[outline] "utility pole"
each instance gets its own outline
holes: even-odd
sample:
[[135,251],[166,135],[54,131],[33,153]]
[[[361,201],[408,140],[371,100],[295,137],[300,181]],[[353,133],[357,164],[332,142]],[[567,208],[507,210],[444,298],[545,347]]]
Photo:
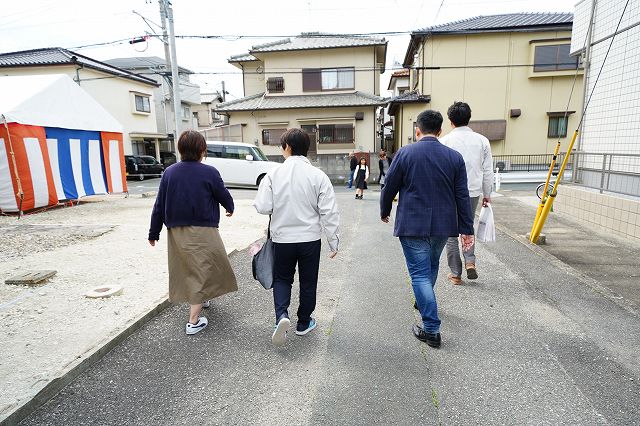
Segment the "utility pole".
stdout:
[[226,102],[226,94],[225,85],[225,81],[222,81],[222,97],[223,103]]
[[[173,105],[174,115],[174,142],[176,145],[179,137],[181,128],[182,112],[180,96],[180,85],[176,52],[173,12],[169,0],[159,0],[163,31],[163,36],[165,43],[165,59],[167,60],[169,68],[171,72]],[[167,41],[166,22],[168,20],[168,39]]]

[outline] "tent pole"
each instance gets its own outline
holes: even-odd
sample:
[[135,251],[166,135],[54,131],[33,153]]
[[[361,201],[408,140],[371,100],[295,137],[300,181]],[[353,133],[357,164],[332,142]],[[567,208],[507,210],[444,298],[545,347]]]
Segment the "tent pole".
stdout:
[[16,177],[17,184],[18,188],[17,197],[18,195],[20,201],[18,208],[19,208],[18,219],[22,216],[22,206],[24,197],[24,193],[22,188],[21,181],[18,171],[14,152],[10,134],[6,117],[2,113],[2,120],[7,133],[8,143],[9,141],[10,152],[12,163]]

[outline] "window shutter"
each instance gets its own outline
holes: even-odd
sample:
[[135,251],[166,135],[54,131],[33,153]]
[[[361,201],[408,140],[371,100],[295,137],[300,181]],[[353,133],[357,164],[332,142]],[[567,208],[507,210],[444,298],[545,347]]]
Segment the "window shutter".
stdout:
[[303,69],[303,92],[316,91],[322,91],[322,74],[320,69]]

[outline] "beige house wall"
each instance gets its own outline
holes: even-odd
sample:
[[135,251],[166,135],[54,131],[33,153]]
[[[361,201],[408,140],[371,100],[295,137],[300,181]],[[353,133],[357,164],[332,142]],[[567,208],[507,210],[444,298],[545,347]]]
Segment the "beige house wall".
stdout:
[[[262,145],[262,129],[277,129],[297,127],[304,125],[327,124],[343,124],[352,123],[355,127],[355,144],[317,144],[317,154],[340,154],[350,150],[373,152],[376,134],[375,107],[349,107],[347,108],[316,108],[273,110],[267,110],[251,112],[234,112],[230,114],[230,125],[243,124],[243,142],[253,144],[260,147],[266,155],[275,156],[281,154],[280,146]],[[355,120],[355,112],[364,112],[364,120]]]
[[[474,34],[470,35],[437,35],[427,41],[417,54],[418,66],[433,66],[441,69],[419,71],[418,80],[413,72],[411,78],[411,86],[426,95],[431,95],[430,108],[439,110],[446,119],[443,128],[445,135],[450,129],[446,116],[446,109],[455,101],[466,101],[472,108],[472,120],[506,120],[506,139],[491,142],[493,154],[540,154],[553,152],[558,138],[548,138],[548,112],[558,112],[566,109],[574,79],[575,72],[569,71],[534,73],[532,67],[521,65],[533,64],[534,45],[551,44],[558,42],[541,41],[531,44],[532,40],[566,39],[563,43],[569,43],[570,31],[546,32]],[[581,71],[577,79],[569,107],[575,114],[570,115],[567,137],[561,139],[563,146],[567,146],[572,132],[578,124],[583,80]],[[510,118],[510,109],[520,109],[522,113],[519,118]],[[496,66],[488,68],[479,68],[475,66]]]
[[238,64],[243,72],[243,83],[244,95],[245,97],[263,93],[265,90],[264,63],[260,61],[249,61],[247,62],[242,62]]
[[375,46],[366,47],[360,47],[329,49],[318,49],[289,52],[270,52],[266,54],[262,54],[260,59],[264,60],[265,71],[262,89],[258,93],[265,92],[264,82],[270,77],[283,77],[285,81],[285,89],[283,93],[273,93],[268,96],[302,95],[322,94],[331,93],[340,93],[340,91],[303,92],[302,69],[309,68],[330,68],[355,67],[355,89],[343,91],[348,92],[354,90],[377,95],[380,93],[380,69],[374,70],[377,59]]
[[[132,132],[141,133],[157,133],[157,127],[155,105],[153,101],[153,95],[154,86],[122,78],[103,78],[111,75],[88,69],[78,69],[72,66],[48,66],[46,67],[35,67],[5,68],[0,71],[0,75],[40,75],[65,74],[75,80],[80,77],[80,86],[110,113],[123,127],[123,138],[125,154],[132,154],[132,138],[128,135]],[[150,97],[150,113],[140,113],[135,111],[134,93],[143,94]],[[157,153],[160,147],[156,146]]]

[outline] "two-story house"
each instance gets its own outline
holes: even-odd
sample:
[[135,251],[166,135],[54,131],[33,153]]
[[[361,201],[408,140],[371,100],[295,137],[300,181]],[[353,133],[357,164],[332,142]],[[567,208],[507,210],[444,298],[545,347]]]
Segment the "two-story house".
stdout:
[[[103,62],[153,80],[158,84],[153,97],[157,111],[156,118],[158,131],[168,136],[160,142],[160,148],[162,152],[175,152],[176,148],[174,139],[175,127],[174,111],[172,95],[171,73],[168,68],[165,59],[156,56],[138,57],[114,58]],[[181,109],[178,113],[181,120],[181,131],[192,129],[198,129],[198,119],[193,112],[200,106],[200,87],[189,80],[194,71],[178,66],[178,72],[180,92]]]
[[242,138],[244,142],[256,144],[269,156],[278,159],[281,155],[279,139],[287,128],[299,127],[308,133],[311,140],[310,157],[316,159],[321,167],[330,174],[344,173],[344,158],[350,151],[373,152],[380,147],[376,112],[378,107],[386,103],[380,95],[380,76],[385,70],[387,41],[382,38],[357,37],[311,33],[304,33],[299,36],[261,45],[253,46],[247,54],[231,57],[229,62],[243,71],[244,98],[220,104],[215,111],[229,116],[229,125],[242,125]]
[[[414,141],[415,119],[420,112],[428,108],[438,110],[445,116],[444,134],[450,130],[446,116],[447,109],[455,101],[466,101],[472,108],[472,120],[470,127],[490,138],[493,154],[543,154],[553,152],[558,138],[567,143],[567,129],[576,126],[579,119],[583,79],[577,58],[569,56],[573,14],[563,13],[519,13],[513,14],[483,16],[431,27],[413,32],[404,60],[404,66],[411,69],[409,92],[390,100],[390,113],[395,116],[394,143],[396,149]],[[569,105],[568,119],[563,115]]]
[[127,71],[62,48],[46,48],[0,54],[0,75],[12,76],[27,75],[67,74],[124,126],[123,139],[125,154],[141,154],[152,155],[159,159],[160,141],[166,139],[166,133],[158,133],[153,92],[159,86],[153,79]]
[[198,130],[205,130],[225,124],[225,117],[216,112],[215,110],[219,104],[223,102],[223,95],[219,92],[213,92],[211,93],[201,93],[201,101],[199,105],[193,107],[193,115],[197,118]]

